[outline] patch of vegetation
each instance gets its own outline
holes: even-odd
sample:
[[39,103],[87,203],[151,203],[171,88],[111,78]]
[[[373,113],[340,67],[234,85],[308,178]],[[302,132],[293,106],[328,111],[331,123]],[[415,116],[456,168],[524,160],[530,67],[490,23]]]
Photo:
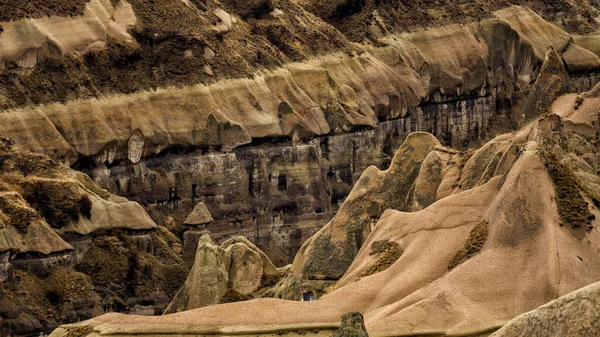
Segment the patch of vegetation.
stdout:
[[79,202],[79,210],[80,214],[84,216],[88,219],[91,219],[92,202],[87,194],[85,194],[80,197]]
[[76,270],[90,276],[94,285],[100,287],[108,289],[113,288],[123,288],[117,284],[124,282],[127,275],[129,263],[129,252],[119,238],[112,236],[102,236],[94,239],[88,250],[80,263],[77,265]]
[[16,270],[13,277],[4,282],[0,282],[0,299],[5,299],[14,307],[22,307],[27,308],[27,313],[39,319],[49,319],[57,316],[57,311],[46,296],[46,291],[44,282],[33,275],[21,270]]
[[45,281],[47,293],[46,297],[54,299],[59,303],[70,301],[91,300],[99,300],[99,296],[94,291],[94,287],[89,276],[75,271],[71,268],[65,267],[54,267]]
[[386,240],[374,242],[371,247],[370,255],[380,255],[376,263],[362,273],[361,277],[369,276],[383,271],[387,269],[393,265],[401,256],[403,252],[398,243],[392,241]]
[[93,328],[89,326],[74,326],[76,327],[72,327],[66,328],[67,332],[65,337],[84,337],[88,335],[93,332]]
[[13,193],[2,193],[0,196],[0,212],[4,214],[7,219],[7,224],[16,228],[20,233],[25,234],[27,233],[27,229],[34,220],[38,219],[38,215],[32,208],[28,207],[24,201],[17,195]]
[[448,270],[451,270],[462,263],[476,255],[483,247],[487,241],[488,231],[488,221],[484,219],[473,228],[469,234],[466,241],[464,245],[456,254],[451,260],[448,265]]
[[24,177],[26,177],[31,173],[35,171],[35,163],[36,165],[34,158],[27,156],[19,156],[15,159],[14,163],[14,167],[22,173]]
[[70,16],[78,16],[83,15],[86,3],[90,0],[13,0],[9,1],[4,1],[0,2],[0,21],[15,21],[24,18],[41,18],[53,16],[69,17]]
[[578,96],[576,99],[575,103],[574,110],[578,110],[580,108],[584,101],[584,98]]
[[559,215],[563,225],[571,225],[572,229],[582,227],[589,231],[593,228],[592,223],[595,217],[590,213],[587,202],[583,197],[580,191],[578,180],[571,170],[566,166],[562,164],[554,154],[545,153],[544,157],[547,170],[554,185],[556,196],[556,201]]
[[[21,185],[24,191],[23,196],[46,220],[52,228],[60,229],[72,222],[78,221],[82,208],[81,198],[77,186],[74,182],[55,180],[47,180],[37,179],[22,182]],[[91,205],[89,205],[89,211],[91,211]]]
[[[41,278],[22,270],[16,270],[13,276],[4,282],[0,282],[0,331],[11,331],[15,333],[29,332],[29,328],[38,324],[41,329],[55,328],[49,322],[72,323],[78,320],[88,319],[100,313],[100,297],[93,291],[93,287],[88,277],[69,268],[63,267],[55,267],[50,270],[49,277]],[[77,306],[77,315],[73,316],[74,302]],[[82,308],[85,312],[82,316],[77,316],[84,311],[79,312]],[[82,336],[74,334],[70,336]]]
[[[100,292],[103,298],[115,296],[121,298],[144,297],[162,291],[171,298],[173,297],[186,280],[189,271],[180,258],[173,264],[161,262],[156,256],[139,250],[127,235],[122,233],[116,236],[100,236],[94,239],[88,251],[76,268],[80,272],[90,276],[93,284],[99,289],[104,289]],[[153,244],[163,245],[155,240],[156,238],[153,234]],[[168,249],[168,247],[163,247],[158,250]],[[171,258],[176,254],[170,253]]]

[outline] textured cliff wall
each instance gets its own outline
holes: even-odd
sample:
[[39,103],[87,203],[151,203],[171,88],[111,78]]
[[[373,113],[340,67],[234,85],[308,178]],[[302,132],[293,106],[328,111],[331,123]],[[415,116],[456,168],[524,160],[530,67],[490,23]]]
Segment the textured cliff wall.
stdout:
[[[160,223],[165,215],[181,218],[199,201],[204,201],[217,220],[208,228],[218,241],[236,233],[252,237],[278,264],[289,262],[302,242],[331,218],[362,171],[371,164],[383,169],[409,132],[429,131],[445,144],[464,148],[519,124],[525,99],[541,68],[548,47],[553,47],[571,75],[565,90],[587,91],[597,82],[600,67],[592,9],[586,4],[566,10],[565,22],[548,15],[546,5],[533,2],[526,7],[509,7],[510,1],[471,5],[467,2],[423,3],[419,9],[408,3],[371,3],[344,14],[350,23],[367,17],[370,27],[344,25],[336,11],[346,8],[343,1],[329,9],[308,2],[258,1],[243,5],[228,1],[180,3],[94,0],[79,4],[77,11],[47,18],[33,13],[29,19],[17,20],[17,13],[6,17],[0,38],[3,69],[0,79],[1,133],[25,148],[52,156],[92,175],[101,186],[144,204]],[[406,26],[393,25],[395,19],[411,17]],[[566,29],[579,21],[582,29]],[[385,14],[367,14],[376,9]],[[530,7],[545,15],[541,18]]]
[[[318,285],[334,285],[315,301],[295,301],[267,298],[203,307],[207,302],[217,303],[212,294],[224,294],[234,282],[228,283],[235,259],[227,243],[217,247],[205,236],[198,249],[195,270],[174,305],[185,310],[185,302],[199,308],[154,318],[110,314],[58,329],[51,336],[146,335],[224,335],[317,334],[330,335],[340,324],[340,316],[353,310],[363,313],[366,330],[373,336],[418,336],[429,335],[472,336],[489,335],[500,329],[496,335],[508,336],[560,334],[586,336],[597,331],[597,283],[600,278],[600,263],[596,257],[599,246],[600,164],[597,141],[600,84],[588,93],[561,95],[545,114],[534,119],[516,131],[499,135],[474,151],[464,152],[442,146],[433,135],[421,132],[411,133],[397,152],[388,170],[366,169],[335,218],[308,241],[297,256],[290,276],[274,286],[277,296],[299,297],[319,293]],[[321,282],[312,284],[293,278],[299,270]],[[255,256],[247,270],[260,271],[265,261]],[[260,272],[252,272],[253,290],[258,283]],[[256,253],[252,246],[246,245],[249,256]],[[541,305],[541,309],[516,317]],[[549,302],[580,288],[566,297]]]

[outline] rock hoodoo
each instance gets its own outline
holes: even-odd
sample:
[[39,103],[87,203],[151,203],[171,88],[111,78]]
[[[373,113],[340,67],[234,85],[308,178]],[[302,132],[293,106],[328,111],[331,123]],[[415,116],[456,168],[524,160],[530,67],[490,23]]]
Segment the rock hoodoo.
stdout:
[[[256,334],[297,329],[314,330],[329,334],[338,323],[340,315],[350,311],[362,311],[369,335],[394,335],[401,336],[437,334],[458,335],[490,334],[508,323],[499,335],[514,336],[534,326],[551,331],[590,332],[597,317],[592,301],[560,300],[508,324],[515,317],[600,279],[600,266],[596,257],[600,244],[598,232],[599,204],[597,145],[594,132],[598,115],[593,113],[600,105],[598,98],[586,98],[579,104],[577,98],[594,96],[589,94],[564,94],[552,104],[550,112],[533,120],[518,131],[498,136],[475,151],[461,152],[441,146],[425,134],[411,135],[403,146],[414,147],[415,158],[402,161],[402,167],[414,167],[414,180],[423,182],[404,190],[389,182],[377,189],[381,181],[366,177],[386,177],[385,173],[367,170],[345,203],[352,204],[359,192],[376,201],[386,187],[404,193],[395,200],[406,200],[405,210],[386,209],[375,223],[363,222],[364,241],[339,280],[330,280],[330,289],[316,301],[305,302],[276,300],[266,298],[201,308],[153,319],[118,315],[105,315],[55,332],[54,336],[63,336],[72,329],[85,327],[94,333],[129,335],[167,331],[184,335],[204,333],[209,329],[227,327],[238,333]],[[293,295],[295,287],[307,286],[294,272],[302,269],[318,250],[302,249],[290,274],[275,287]],[[311,238],[306,247],[334,234],[347,235],[343,226],[334,229],[331,223]],[[560,315],[545,308],[556,308],[563,303],[571,303],[558,321],[542,321],[541,315]],[[434,202],[427,206],[414,202],[414,195],[425,195],[430,192]],[[580,325],[566,328],[563,323],[582,312]],[[331,241],[328,249],[345,249],[347,241]],[[431,171],[440,171],[426,185],[422,179]],[[591,297],[592,287],[582,290],[579,298]],[[404,155],[402,146],[394,158]],[[388,173],[396,169],[393,163]],[[361,219],[360,214],[350,220]]]

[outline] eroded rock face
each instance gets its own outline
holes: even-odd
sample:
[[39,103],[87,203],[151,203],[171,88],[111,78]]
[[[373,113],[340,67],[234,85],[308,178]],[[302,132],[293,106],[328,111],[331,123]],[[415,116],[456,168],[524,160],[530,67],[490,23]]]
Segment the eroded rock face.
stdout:
[[27,335],[50,331],[60,324],[88,319],[110,311],[135,311],[142,307],[152,314],[162,311],[183,282],[187,274],[187,268],[182,264],[179,239],[163,227],[159,228],[139,204],[111,194],[97,186],[87,175],[73,170],[43,155],[22,151],[13,147],[9,140],[1,138],[0,146],[0,335]]
[[[383,170],[408,134],[415,131],[432,132],[445,146],[466,147],[517,125],[522,115],[535,114],[548,107],[558,89],[586,91],[597,81],[598,54],[591,29],[595,22],[581,13],[596,13],[587,3],[531,4],[527,7],[509,6],[515,2],[478,3],[472,7],[453,2],[422,3],[418,8],[408,4],[337,2],[254,1],[249,3],[186,1],[119,1],[95,0],[73,6],[75,17],[43,17],[44,6],[31,18],[17,21],[21,4],[15,4],[17,11],[6,12],[10,22],[3,23],[1,63],[4,68],[0,77],[1,133],[27,149],[42,152],[90,173],[98,184],[116,194],[126,196],[165,215],[184,216],[201,200],[216,219],[208,228],[218,243],[236,234],[250,238],[280,265],[289,263],[304,241],[330,220],[362,172],[372,164]],[[585,35],[575,36],[566,22],[575,22],[589,28]],[[547,8],[569,8],[560,21],[548,14]],[[195,235],[186,260],[191,264],[199,234]],[[556,51],[544,65],[545,51],[550,46]],[[530,106],[545,95],[543,107]],[[569,83],[562,62],[574,77]],[[355,32],[368,22],[358,40]],[[425,195],[418,202],[429,203]]]
[[165,314],[169,314],[222,303],[241,301],[261,296],[268,292],[268,288],[277,282],[286,273],[286,269],[277,269],[266,255],[246,239],[242,237],[236,237],[228,240],[221,245],[215,245],[207,233],[199,239],[197,251],[191,271],[186,282],[165,311]]
[[[116,331],[125,336],[162,333],[202,334],[213,329],[227,327],[239,333],[258,334],[297,328],[331,330],[332,325],[339,327],[339,317],[352,310],[365,313],[365,326],[371,335],[474,335],[493,332],[514,318],[573,291],[600,280],[600,264],[596,255],[600,246],[598,201],[600,197],[598,146],[595,136],[598,127],[596,111],[600,100],[592,93],[561,95],[551,107],[552,113],[535,119],[518,131],[498,136],[475,151],[461,152],[440,146],[431,134],[412,134],[404,145],[413,147],[420,156],[391,165],[389,171],[406,172],[413,166],[415,178],[425,190],[415,191],[417,183],[394,198],[405,201],[408,208],[404,210],[387,209],[375,223],[342,277],[327,293],[316,301],[307,302],[266,299],[206,307],[152,319],[132,316],[105,315],[74,326],[66,326],[56,331],[54,336],[65,336],[73,329],[88,329],[89,334],[109,334]],[[499,332],[528,333],[533,328],[542,328],[534,333],[594,334],[598,316],[594,297],[595,285],[580,293],[551,304],[536,313],[527,314]],[[397,191],[398,187],[385,172],[367,169],[345,203],[357,207],[352,196],[362,195],[374,204],[385,201],[385,186]],[[305,285],[295,272],[312,259],[310,249],[300,251],[291,274],[276,285],[275,289],[294,289],[294,284]],[[312,237],[306,246],[313,245],[322,238],[349,236],[343,225],[332,230],[335,220]],[[435,202],[425,207],[414,201],[413,195],[432,195],[435,189]],[[435,157],[446,158],[436,178],[426,182],[426,174],[437,171]],[[329,244],[345,250],[346,240]],[[348,220],[360,222],[362,213]],[[543,316],[556,317],[556,320],[542,320]],[[395,159],[401,158],[404,152],[400,150]]]
[[600,284],[596,283],[575,291],[525,314],[521,315],[510,321],[501,329],[493,334],[494,337],[511,336],[546,336],[555,335],[580,337],[589,336],[600,335]]

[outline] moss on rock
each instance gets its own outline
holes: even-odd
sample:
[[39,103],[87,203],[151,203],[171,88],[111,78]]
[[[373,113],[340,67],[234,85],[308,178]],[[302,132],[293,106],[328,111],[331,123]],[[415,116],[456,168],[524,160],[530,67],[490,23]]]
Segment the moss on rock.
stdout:
[[587,202],[583,197],[579,188],[579,181],[570,169],[561,163],[555,155],[546,152],[544,157],[546,167],[554,185],[556,196],[556,202],[559,215],[563,225],[569,225],[573,228],[584,227],[587,231],[592,229],[592,222],[594,215],[590,213]]
[[369,276],[378,273],[387,269],[393,265],[401,256],[404,252],[397,242],[386,240],[381,241],[373,242],[371,248],[370,255],[379,255],[379,258],[376,263],[363,272],[361,275],[363,277]]
[[484,246],[488,236],[488,221],[484,219],[473,228],[469,234],[466,241],[464,245],[456,254],[451,260],[448,265],[448,270],[451,270],[462,263],[471,258],[479,252]]
[[31,205],[40,212],[40,213],[53,228],[59,229],[69,224],[69,223],[78,221],[81,211],[81,196],[79,192],[78,187],[74,182],[68,181],[39,179],[22,181],[21,186],[24,191],[23,196]]
[[30,208],[21,197],[14,193],[0,193],[0,211],[3,215],[2,218],[5,219],[6,224],[15,227],[20,233],[25,234],[29,226],[34,220],[38,219],[38,216],[34,209]]

